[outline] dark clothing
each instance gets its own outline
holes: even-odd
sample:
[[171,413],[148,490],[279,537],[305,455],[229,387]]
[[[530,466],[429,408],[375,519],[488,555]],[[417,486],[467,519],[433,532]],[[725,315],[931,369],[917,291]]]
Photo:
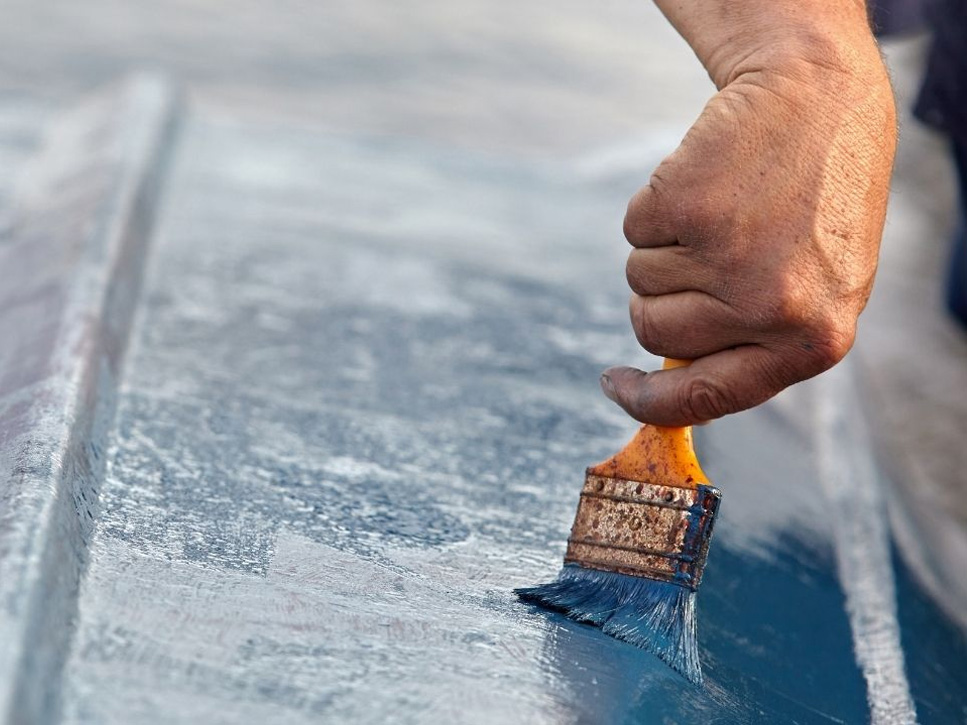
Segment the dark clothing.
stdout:
[[952,314],[967,328],[967,0],[872,0],[871,9],[874,28],[880,36],[913,31],[925,24],[932,30],[932,41],[923,82],[914,110],[917,118],[949,136],[957,173],[960,203],[959,218],[947,280],[947,305]]
[[960,185],[960,219],[954,242],[954,247],[949,270],[947,303],[950,310],[958,320],[967,326],[967,145],[959,143],[954,143],[954,154]]
[[873,30],[877,36],[883,37],[914,32],[923,29],[925,22],[925,0],[868,0]]
[[949,135],[959,184],[960,209],[958,226],[953,243],[953,252],[948,275],[947,304],[952,314],[967,327],[967,0],[936,0],[927,6],[926,16],[933,32],[933,39],[924,80],[915,109],[917,118]]
[[921,121],[967,144],[967,0],[869,0],[874,32],[882,37],[913,32],[927,27],[931,30],[932,41],[923,82],[914,112]]
[[967,0],[935,0],[926,6],[926,18],[933,32],[933,39],[924,80],[915,109],[918,118],[948,135],[963,148],[967,146]]

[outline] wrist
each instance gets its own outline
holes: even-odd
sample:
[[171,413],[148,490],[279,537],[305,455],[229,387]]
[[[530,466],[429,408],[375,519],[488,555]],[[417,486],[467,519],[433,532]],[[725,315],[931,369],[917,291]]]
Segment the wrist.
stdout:
[[821,27],[798,24],[770,33],[764,41],[734,43],[731,48],[725,46],[708,68],[718,87],[750,88],[758,88],[764,108],[783,106],[789,122],[811,125],[818,136],[838,132],[846,124],[857,142],[862,135],[868,138],[891,160],[883,167],[886,174],[891,170],[897,135],[896,105],[890,78],[874,39],[865,23],[860,26],[827,24]]
[[831,98],[850,103],[853,90],[884,92],[892,103],[892,89],[888,73],[872,34],[855,32],[845,33],[826,28],[818,30],[802,27],[775,34],[775,38],[750,44],[743,44],[729,53],[723,52],[709,68],[709,72],[719,89],[738,81],[753,78],[781,78],[799,86],[803,95],[811,95],[815,92],[829,94]]
[[871,33],[864,0],[842,0],[836,4],[821,0],[709,0],[683,3],[679,0],[655,0],[658,6],[692,48],[719,90],[741,75],[752,72],[800,73],[812,66],[846,74],[883,72],[876,41]]

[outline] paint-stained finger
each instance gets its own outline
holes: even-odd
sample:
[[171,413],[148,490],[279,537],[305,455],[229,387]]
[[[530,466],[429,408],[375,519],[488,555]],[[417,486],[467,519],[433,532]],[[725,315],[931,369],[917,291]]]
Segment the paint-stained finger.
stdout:
[[629,367],[609,368],[602,376],[602,388],[606,395],[638,421],[665,426],[680,426],[697,424],[754,407],[770,398],[788,385],[798,381],[795,374],[782,374],[770,351],[755,345],[749,345],[708,356],[695,361],[691,366],[648,373]]
[[653,354],[671,358],[694,359],[751,342],[749,326],[730,306],[714,297],[698,291],[685,291],[656,296],[633,295],[629,304],[632,326],[640,345]]
[[687,247],[676,245],[654,248],[633,249],[629,255],[626,265],[626,276],[629,286],[636,294],[644,296],[656,296],[692,290],[708,292],[724,286],[715,278],[715,272],[709,266],[696,259],[694,251]]

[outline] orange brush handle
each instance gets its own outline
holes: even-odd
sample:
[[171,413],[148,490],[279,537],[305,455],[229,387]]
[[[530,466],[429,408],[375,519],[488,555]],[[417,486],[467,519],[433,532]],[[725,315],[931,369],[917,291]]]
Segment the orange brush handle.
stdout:
[[[694,452],[691,427],[676,428],[647,425],[642,426],[633,439],[618,453],[607,460],[588,469],[590,474],[611,478],[648,482],[653,484],[692,489],[701,484],[710,484],[709,480],[703,471]],[[666,369],[688,365],[689,361],[666,359],[663,366]]]

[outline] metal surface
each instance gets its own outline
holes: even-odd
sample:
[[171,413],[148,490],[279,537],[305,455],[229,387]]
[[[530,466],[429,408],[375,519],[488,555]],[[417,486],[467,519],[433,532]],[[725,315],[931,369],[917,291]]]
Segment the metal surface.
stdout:
[[651,483],[603,477],[588,472],[568,542],[565,562],[602,570],[672,582],[693,590],[699,587],[705,566],[715,515],[722,495],[714,487],[701,485],[693,489],[656,485]]
[[45,684],[59,681],[77,611],[77,590],[87,559],[124,346],[157,197],[157,185],[173,117],[171,91],[157,79],[144,78],[95,97],[59,119],[46,138],[41,151],[26,167],[12,206],[8,236],[0,245],[0,464],[0,662],[0,711],[12,723],[48,722],[59,709],[59,689]]
[[[530,130],[557,150],[553,162],[515,154],[474,152],[449,141],[479,137],[473,125],[433,135],[448,124],[411,116],[311,95],[305,82],[291,92],[329,110],[415,135],[368,137],[351,124],[342,134],[279,119],[259,94],[259,114],[213,114],[210,97],[187,112],[151,245],[125,261],[97,252],[105,237],[71,228],[84,252],[55,258],[43,279],[3,260],[4,288],[31,292],[3,297],[1,371],[10,376],[43,370],[41,339],[80,341],[57,359],[85,367],[91,359],[83,332],[101,327],[102,296],[82,294],[89,314],[64,317],[63,290],[127,290],[111,300],[134,320],[126,363],[95,388],[72,387],[65,374],[4,400],[1,468],[2,718],[11,723],[603,722],[698,723],[960,722],[967,707],[965,637],[917,587],[917,575],[895,557],[885,511],[890,497],[870,444],[850,362],[757,410],[699,430],[695,436],[708,472],[728,492],[716,524],[716,547],[697,602],[706,684],[695,690],[651,656],[589,628],[523,608],[510,590],[556,575],[585,466],[619,448],[634,426],[597,391],[597,373],[608,364],[636,361],[647,367],[628,328],[619,223],[626,199],[678,134],[650,125],[640,143],[590,153],[561,151],[547,123],[601,106],[540,104],[525,83],[518,92],[540,120]],[[57,476],[67,441],[93,440],[103,455],[89,476]],[[62,215],[37,213],[1,238],[27,254],[32,236],[54,234]],[[267,15],[218,12],[212,26],[262,25]],[[106,47],[103,66],[78,64],[95,75],[110,67],[112,25],[91,19]],[[453,37],[436,4],[421,16],[439,40]],[[324,47],[351,48],[351,35],[333,24]],[[50,63],[51,73],[68,79],[79,51]],[[163,29],[185,23],[183,14],[153,5]],[[8,208],[28,208],[30,184],[4,196]],[[374,72],[399,67],[400,46],[373,61]],[[563,82],[587,89],[601,77],[560,71]],[[238,46],[276,59],[289,46],[248,46],[240,32]],[[452,83],[446,105],[477,92],[479,85]],[[177,46],[166,60],[208,61]],[[77,287],[96,268],[107,286]],[[390,18],[383,41],[407,40]],[[83,494],[81,507],[62,491],[64,480]],[[640,27],[635,23],[627,48],[643,47]],[[129,188],[138,173],[123,173],[115,189]],[[491,115],[490,138],[501,138],[499,117]],[[452,72],[468,79],[464,55]],[[669,48],[643,44],[664,58]]]
[[[652,2],[612,0],[590,10],[583,0],[539,0],[523,4],[509,0],[457,0],[443,6],[434,0],[308,4],[299,0],[232,0],[129,2],[125,0],[5,0],[0,33],[0,132],[13,131],[0,144],[14,153],[0,157],[0,197],[5,197],[20,159],[50,108],[66,106],[80,94],[138,67],[164,68],[184,82],[197,112],[235,118],[244,123],[313,128],[347,138],[370,134],[422,143],[459,156],[468,150],[489,156],[560,162],[561,179],[590,174],[611,187],[616,203],[581,240],[604,257],[614,251],[611,284],[621,288],[623,200],[646,180],[654,164],[674,147],[714,90],[706,73]],[[967,421],[967,335],[946,318],[940,303],[956,194],[945,141],[908,116],[922,80],[925,37],[915,37],[883,45],[899,100],[901,140],[876,288],[861,323],[854,357],[863,363],[864,398],[896,482],[894,522],[900,522],[901,549],[917,578],[927,584],[947,613],[967,629],[967,447],[960,444]],[[476,225],[459,231],[487,249],[498,231],[516,235],[497,219],[504,207],[473,210]],[[518,243],[499,250],[510,258],[529,254],[529,237],[516,237]],[[558,264],[553,253],[544,256],[545,274]]]

